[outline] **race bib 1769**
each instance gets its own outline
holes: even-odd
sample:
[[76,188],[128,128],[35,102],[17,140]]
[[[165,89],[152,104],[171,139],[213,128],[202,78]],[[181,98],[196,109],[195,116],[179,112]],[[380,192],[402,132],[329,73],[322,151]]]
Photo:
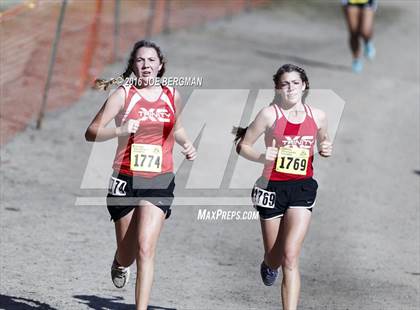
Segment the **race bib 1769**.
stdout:
[[307,167],[310,153],[308,149],[301,148],[295,146],[291,147],[280,147],[277,159],[276,166],[275,170],[279,172],[300,175],[306,175]]
[[255,185],[252,191],[252,199],[254,206],[257,206],[267,208],[274,208],[275,204],[275,200],[276,196],[275,192],[270,192],[260,188],[256,186]]

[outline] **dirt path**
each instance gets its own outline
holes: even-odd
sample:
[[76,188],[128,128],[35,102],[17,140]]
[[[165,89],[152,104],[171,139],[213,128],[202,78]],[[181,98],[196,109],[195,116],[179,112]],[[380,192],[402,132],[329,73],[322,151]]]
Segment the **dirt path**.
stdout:
[[[414,309],[419,305],[420,245],[419,216],[419,3],[415,1],[381,1],[376,28],[377,59],[360,75],[351,74],[349,66],[350,58],[346,43],[346,32],[340,8],[336,3],[316,2],[306,5],[283,1],[281,5],[259,10],[197,29],[157,38],[169,58],[169,75],[184,75],[204,76],[204,89],[266,89],[272,87],[271,75],[282,63],[295,62],[307,68],[312,89],[331,89],[346,101],[335,143],[334,157],[329,160],[316,160],[315,169],[320,186],[316,209],[301,258],[302,280],[301,309]],[[106,191],[79,189],[93,146],[83,140],[84,130],[107,95],[88,91],[74,106],[48,114],[43,131],[37,132],[31,126],[1,149],[1,279],[0,308],[13,309],[133,309],[134,276],[126,289],[120,291],[114,288],[109,278],[109,269],[114,249],[114,233],[105,206],[75,206],[77,197],[103,197]],[[188,206],[182,203],[173,207],[173,215],[166,223],[159,242],[154,285],[150,304],[161,309],[278,309],[279,286],[268,288],[261,284],[258,267],[262,257],[262,244],[258,221],[197,221],[198,209],[251,210],[250,205]],[[125,65],[121,63],[108,68],[106,76],[122,70]],[[195,118],[214,114],[210,107]],[[231,123],[221,112],[219,124]],[[248,181],[247,170],[239,175]],[[190,90],[181,89],[186,98]]]

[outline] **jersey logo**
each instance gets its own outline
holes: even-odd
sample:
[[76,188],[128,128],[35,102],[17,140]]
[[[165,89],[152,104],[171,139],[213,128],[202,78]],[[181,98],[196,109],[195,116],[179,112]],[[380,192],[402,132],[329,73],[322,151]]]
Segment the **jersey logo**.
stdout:
[[152,108],[148,110],[149,109],[144,108],[140,108],[140,111],[138,112],[140,116],[140,121],[151,120],[149,121],[157,122],[155,121],[162,122],[170,122],[170,113],[164,108],[157,108],[159,109]]
[[300,148],[303,148],[310,149],[311,147],[314,143],[314,137],[312,136],[284,136],[285,140],[282,140],[283,146],[287,147],[291,147],[296,146]]

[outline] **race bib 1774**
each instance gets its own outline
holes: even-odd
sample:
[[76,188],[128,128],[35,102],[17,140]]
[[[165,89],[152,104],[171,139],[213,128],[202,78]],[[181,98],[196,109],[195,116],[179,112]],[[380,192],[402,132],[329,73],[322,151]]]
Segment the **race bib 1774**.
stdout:
[[130,168],[132,171],[153,172],[161,172],[162,164],[162,146],[158,145],[144,144],[132,144],[131,147]]

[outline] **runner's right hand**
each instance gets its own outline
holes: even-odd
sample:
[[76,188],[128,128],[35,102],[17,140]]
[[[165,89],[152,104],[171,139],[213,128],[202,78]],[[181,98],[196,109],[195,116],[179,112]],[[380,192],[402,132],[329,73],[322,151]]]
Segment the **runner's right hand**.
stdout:
[[265,159],[268,161],[275,161],[277,157],[278,153],[278,148],[274,145],[276,145],[276,143],[275,139],[273,139],[271,147],[267,147],[265,155]]
[[136,133],[139,128],[140,120],[138,119],[130,119],[123,124],[123,125],[117,128],[117,135],[120,136],[124,136],[129,135],[132,133]]

